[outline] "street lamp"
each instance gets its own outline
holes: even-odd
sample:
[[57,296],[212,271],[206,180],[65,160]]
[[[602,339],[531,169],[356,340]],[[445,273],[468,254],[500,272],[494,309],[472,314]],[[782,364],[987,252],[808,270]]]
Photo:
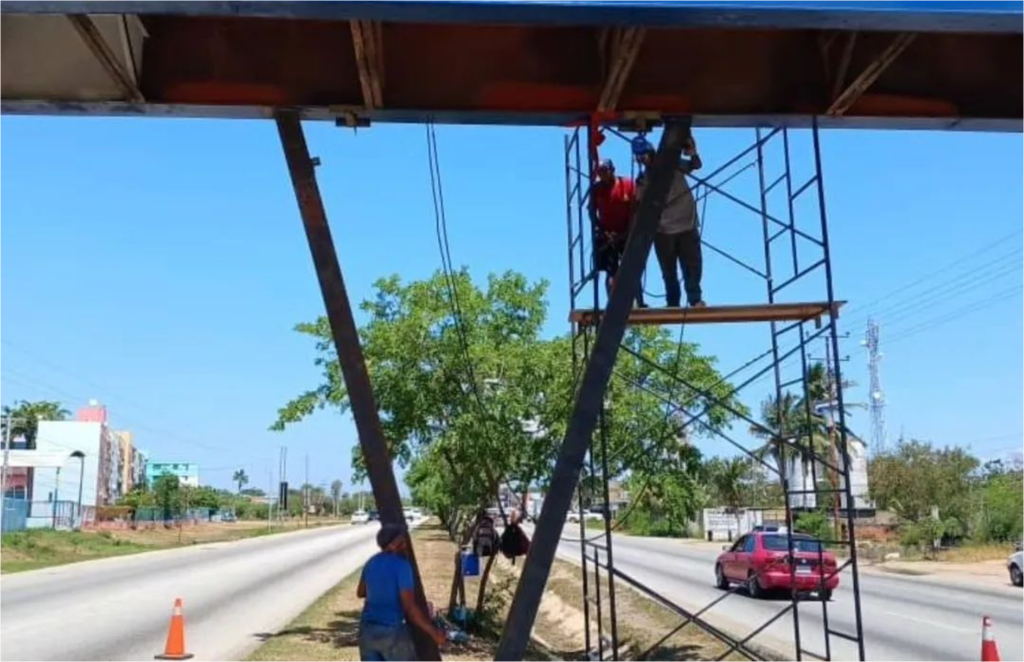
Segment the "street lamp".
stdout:
[[76,530],[82,530],[84,523],[84,517],[82,513],[82,504],[84,480],[84,470],[85,454],[81,451],[75,451],[69,456],[72,458],[78,458],[80,461],[80,472],[77,507],[77,525]]

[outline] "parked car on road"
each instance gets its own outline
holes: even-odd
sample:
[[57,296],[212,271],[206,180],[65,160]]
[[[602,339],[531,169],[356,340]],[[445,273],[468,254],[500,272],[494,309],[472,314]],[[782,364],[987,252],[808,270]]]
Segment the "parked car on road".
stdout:
[[[795,585],[797,591],[818,592],[823,599],[829,600],[833,591],[839,584],[836,557],[830,552],[823,549],[818,539],[802,534],[793,534],[794,554],[791,560],[788,550],[787,534],[754,532],[740,537],[731,547],[725,547],[715,566],[715,582],[720,589],[727,589],[731,583],[745,584],[750,597],[761,598],[768,590],[779,589],[791,590]],[[824,578],[824,590],[820,587]]]
[[1024,574],[1022,574],[1022,570],[1024,570],[1024,562],[1022,562],[1022,551],[1019,550],[1009,557],[1007,563],[1009,573],[1011,581],[1015,586],[1020,587],[1024,584]]
[[351,517],[351,524],[364,524],[370,522],[370,514],[363,510],[357,510]]

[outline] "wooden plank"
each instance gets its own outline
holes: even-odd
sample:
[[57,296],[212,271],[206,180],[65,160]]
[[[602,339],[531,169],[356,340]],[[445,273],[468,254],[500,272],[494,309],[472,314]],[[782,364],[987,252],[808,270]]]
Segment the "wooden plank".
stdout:
[[90,17],[86,15],[71,14],[66,17],[91,52],[121,91],[127,101],[136,102],[145,102],[144,97],[134,83],[134,76],[130,76],[115,55]]
[[[637,308],[631,312],[628,324],[633,325],[700,324],[759,322],[798,321],[815,319],[830,314],[838,317],[839,309],[846,301],[836,301],[830,309],[828,302],[782,303],[772,304],[738,305],[676,308]],[[583,325],[593,325],[595,315],[593,310],[579,309],[570,312],[569,321]],[[603,311],[598,311],[598,320]]]
[[855,103],[913,41],[916,36],[911,33],[903,33],[896,36],[887,48],[837,97],[825,113],[830,116],[841,116]]
[[611,56],[611,66],[598,105],[598,111],[603,112],[615,110],[630,73],[635,63],[646,33],[645,28],[616,28],[613,34],[613,42]]
[[350,24],[361,89],[365,106],[370,109],[382,108],[382,82],[383,54],[380,39],[382,32],[379,25],[369,21],[362,21],[352,20]]

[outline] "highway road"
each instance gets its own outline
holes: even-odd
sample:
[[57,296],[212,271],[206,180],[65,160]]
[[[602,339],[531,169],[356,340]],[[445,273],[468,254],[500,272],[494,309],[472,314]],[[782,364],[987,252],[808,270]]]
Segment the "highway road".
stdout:
[[150,660],[163,649],[175,597],[184,599],[187,649],[199,659],[230,660],[244,657],[261,643],[260,634],[278,631],[328,589],[362,565],[375,550],[376,526],[339,526],[99,560],[4,576],[0,580],[0,656],[4,660]]
[[[867,660],[979,660],[982,615],[992,616],[998,645],[1003,660],[1024,660],[1024,595],[1018,587],[997,585],[942,583],[923,576],[902,576],[861,571],[861,591]],[[713,566],[720,549],[700,542],[615,535],[612,547],[616,568],[694,612],[723,594],[713,586]],[[707,612],[707,621],[742,638],[790,603],[785,596],[757,601],[738,591]],[[843,572],[840,585],[827,609],[830,628],[853,634],[855,626],[851,578],[848,570]],[[800,620],[803,648],[822,655],[824,649],[821,602],[800,602]],[[793,619],[787,614],[751,641],[790,656],[794,655]],[[558,556],[579,564],[578,524],[566,525]],[[832,659],[857,660],[856,645],[832,636]]]

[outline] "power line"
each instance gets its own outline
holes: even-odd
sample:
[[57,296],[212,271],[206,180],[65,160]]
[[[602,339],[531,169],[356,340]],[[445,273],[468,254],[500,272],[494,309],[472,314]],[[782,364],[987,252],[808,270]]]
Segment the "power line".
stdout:
[[871,317],[881,318],[888,324],[913,316],[930,308],[935,301],[949,300],[970,292],[982,286],[1014,273],[1019,273],[1021,269],[1020,257],[1022,253],[1021,248],[999,257],[969,274],[959,274],[921,292],[909,293],[907,297],[880,309],[871,310],[868,314],[857,317],[850,324],[854,327],[864,323]]
[[949,268],[963,263],[996,247],[1001,245],[1011,238],[1021,235],[1024,230],[1018,229],[993,241],[970,253],[954,260],[935,270],[927,273],[908,283],[904,284],[865,304],[856,304],[849,306],[847,310],[866,308],[904,292],[929,279],[948,272]]
[[[4,371],[4,379],[10,379],[12,371],[15,382],[21,381],[24,385],[38,387],[60,396],[76,401],[88,402],[89,398],[84,397],[79,393],[73,393],[43,380],[34,375],[30,376],[18,370],[5,366]],[[223,454],[227,450],[204,443],[193,439],[146,424],[140,423],[138,419],[128,419],[119,415],[117,416],[129,425],[121,426],[110,423],[110,427],[115,428],[124,427],[152,432],[158,435],[175,439],[186,444]],[[102,389],[101,385],[96,387]]]
[[905,330],[889,342],[892,343],[904,340],[921,332],[929,330],[964,317],[1020,295],[1024,290],[1023,286],[1016,286],[997,294],[990,298],[978,301],[942,316],[936,317]]

